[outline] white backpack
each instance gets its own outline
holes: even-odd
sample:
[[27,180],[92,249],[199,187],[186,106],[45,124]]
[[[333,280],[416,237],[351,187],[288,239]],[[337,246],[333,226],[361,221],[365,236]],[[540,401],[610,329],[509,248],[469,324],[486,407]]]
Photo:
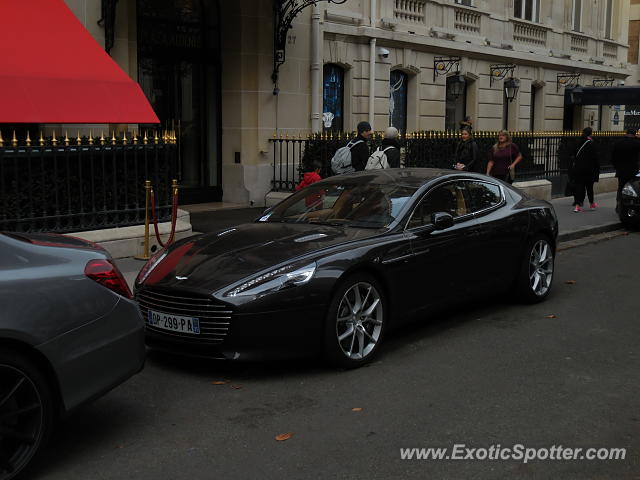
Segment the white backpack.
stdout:
[[334,174],[340,174],[351,173],[355,171],[354,167],[352,166],[351,149],[356,145],[363,142],[363,140],[358,140],[356,141],[351,141],[345,146],[338,149],[335,153],[331,160],[331,167]]
[[389,146],[382,151],[380,146],[375,152],[373,152],[369,158],[365,167],[365,170],[386,169],[390,168],[386,154],[386,151],[395,147]]

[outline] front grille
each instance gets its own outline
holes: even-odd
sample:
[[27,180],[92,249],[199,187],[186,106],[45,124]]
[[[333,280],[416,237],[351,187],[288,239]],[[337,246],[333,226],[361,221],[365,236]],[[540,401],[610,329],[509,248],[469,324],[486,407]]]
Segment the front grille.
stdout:
[[146,323],[146,330],[158,333],[166,337],[174,337],[178,339],[187,339],[195,342],[220,343],[228,336],[233,312],[229,306],[217,303],[213,299],[202,296],[193,296],[187,293],[172,294],[148,289],[144,289],[135,295],[145,322],[148,317],[148,310],[181,316],[195,317],[199,319],[201,333],[197,335],[161,329]]

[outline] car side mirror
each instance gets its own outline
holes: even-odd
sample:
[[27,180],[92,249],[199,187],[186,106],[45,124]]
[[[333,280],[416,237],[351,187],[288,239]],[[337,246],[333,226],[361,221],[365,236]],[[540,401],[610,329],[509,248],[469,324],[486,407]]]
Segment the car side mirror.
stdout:
[[442,212],[437,212],[432,214],[431,218],[431,222],[434,228],[434,231],[444,230],[449,228],[454,225],[454,219],[452,215],[448,213]]

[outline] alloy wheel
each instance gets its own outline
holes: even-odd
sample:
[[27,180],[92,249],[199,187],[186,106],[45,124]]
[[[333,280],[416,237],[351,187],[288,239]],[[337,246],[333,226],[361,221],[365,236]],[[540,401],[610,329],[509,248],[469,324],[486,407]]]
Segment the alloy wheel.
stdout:
[[554,265],[553,260],[553,252],[551,247],[546,240],[538,240],[534,245],[531,251],[529,262],[529,276],[531,288],[535,295],[540,296],[544,296],[548,291],[551,285],[553,274]]
[[379,341],[382,330],[384,311],[380,294],[373,285],[367,282],[358,282],[349,288],[344,294],[337,309],[336,328],[336,333],[339,346],[346,357],[353,360],[362,360],[371,354]]
[[34,382],[22,371],[12,366],[0,364],[0,479],[10,478],[24,467],[35,453],[42,439],[44,423],[42,399]]

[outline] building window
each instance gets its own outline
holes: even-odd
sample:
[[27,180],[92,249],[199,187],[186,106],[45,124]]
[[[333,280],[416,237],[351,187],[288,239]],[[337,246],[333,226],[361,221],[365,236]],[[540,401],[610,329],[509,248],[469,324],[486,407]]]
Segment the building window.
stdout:
[[396,127],[401,132],[406,132],[407,124],[407,97],[408,75],[401,71],[395,70],[391,72],[390,78],[389,105],[389,120],[390,126]]
[[574,31],[581,32],[582,30],[581,26],[582,14],[582,0],[573,0],[573,24],[572,28]]
[[473,7],[473,0],[455,0],[455,2],[456,4],[466,6]]
[[539,22],[539,0],[514,0],[514,17],[517,18],[534,22]]
[[344,123],[344,69],[338,65],[332,64],[325,64],[323,70],[323,129],[326,131],[343,131]]
[[530,109],[529,130],[534,132],[535,128],[536,102],[536,98],[537,90],[534,85],[531,86]]
[[[460,88],[459,82],[456,81],[459,75],[455,75],[447,78],[445,108],[445,130],[457,130],[461,123],[465,118],[467,114],[466,110],[467,96],[467,90],[468,86],[466,83],[462,86],[462,90],[460,94],[456,95],[452,92],[455,90],[459,90]],[[459,84],[454,86],[456,82]]]
[[613,9],[613,0],[606,0],[605,9],[605,14],[604,21],[605,19],[604,34],[605,38],[612,39]]

